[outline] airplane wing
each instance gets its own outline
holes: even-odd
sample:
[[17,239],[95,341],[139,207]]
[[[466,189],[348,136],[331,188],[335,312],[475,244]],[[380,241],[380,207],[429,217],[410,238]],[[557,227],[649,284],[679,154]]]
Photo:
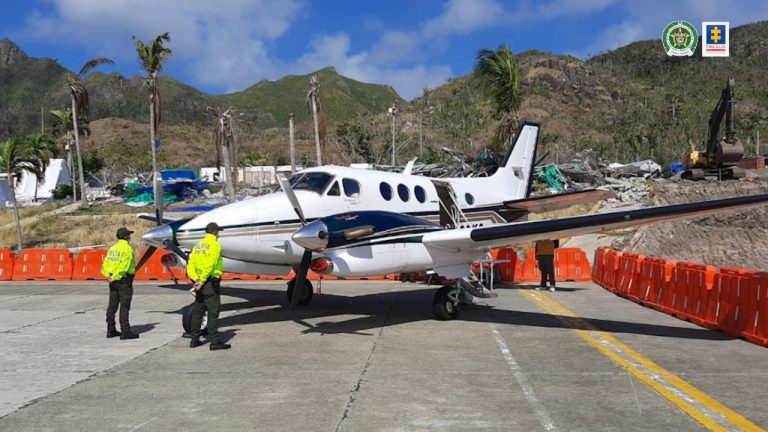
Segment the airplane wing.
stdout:
[[619,212],[526,222],[504,224],[487,227],[434,231],[424,235],[422,241],[428,247],[437,248],[456,252],[501,247],[517,243],[545,238],[555,238],[610,231],[637,226],[660,223],[686,218],[709,215],[736,210],[741,211],[768,204],[768,194],[755,195],[648,208]]

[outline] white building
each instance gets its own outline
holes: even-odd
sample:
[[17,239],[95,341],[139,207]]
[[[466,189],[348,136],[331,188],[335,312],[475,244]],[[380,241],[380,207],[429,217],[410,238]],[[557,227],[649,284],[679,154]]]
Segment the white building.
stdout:
[[[289,178],[292,174],[290,165],[283,165],[281,166],[251,166],[238,168],[238,176],[240,181],[248,185],[255,186],[277,183],[276,175],[279,174]],[[200,171],[201,178],[211,181],[226,181],[226,173],[223,167],[218,169],[214,167],[203,167]],[[297,171],[303,168],[297,167]]]
[[[60,184],[69,184],[70,180],[70,171],[65,159],[51,159],[45,173],[45,177],[41,183],[37,184],[37,177],[33,174],[25,172],[20,181],[16,182],[15,192],[17,201],[21,204],[34,202],[35,194],[38,200],[51,198],[53,194],[53,190]],[[11,197],[8,187],[7,174],[0,174],[0,208],[12,206]]]

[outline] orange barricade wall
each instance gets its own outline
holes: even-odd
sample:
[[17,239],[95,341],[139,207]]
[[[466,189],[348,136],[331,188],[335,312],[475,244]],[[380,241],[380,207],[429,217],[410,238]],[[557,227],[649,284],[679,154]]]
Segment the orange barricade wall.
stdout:
[[79,252],[74,260],[72,276],[72,280],[107,280],[101,273],[101,269],[104,258],[108,251],[104,249],[87,249]]
[[73,261],[72,254],[66,249],[24,249],[20,253],[14,265],[12,280],[71,280],[72,275]]
[[676,262],[654,257],[646,257],[641,264],[640,273],[640,302],[661,311],[662,300],[664,293],[667,288],[668,282],[671,276],[671,271]]
[[754,307],[756,302],[756,288],[752,276],[756,273],[740,269],[723,267],[715,276],[715,285],[720,287],[717,308],[709,313],[713,313],[717,328],[730,336],[739,337],[747,327],[747,316],[750,309]]
[[0,280],[11,280],[12,277],[14,264],[15,260],[15,256],[11,250],[7,249],[0,249]]
[[619,261],[619,265],[616,283],[616,288],[615,293],[625,297],[629,294],[633,281],[635,281],[639,272],[637,267],[638,255],[633,253],[623,253]]
[[[135,280],[171,280],[171,274],[167,268],[162,263],[162,259],[163,253],[155,252],[149,259],[142,268],[137,271],[135,278]],[[184,269],[173,269],[174,275],[178,278],[184,278],[185,276]],[[137,256],[141,257],[145,253],[146,249],[145,249]]]

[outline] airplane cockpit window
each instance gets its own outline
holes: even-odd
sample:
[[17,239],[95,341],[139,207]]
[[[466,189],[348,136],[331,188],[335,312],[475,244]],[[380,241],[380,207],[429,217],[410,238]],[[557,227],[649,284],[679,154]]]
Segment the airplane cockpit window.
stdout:
[[327,194],[329,196],[340,196],[340,189],[338,181],[336,181],[331,187],[328,191]]
[[414,194],[416,198],[420,203],[424,203],[426,200],[426,193],[424,189],[420,186],[416,186],[414,189]]
[[393,193],[392,187],[387,183],[385,182],[381,182],[380,185],[380,191],[381,195],[386,201],[390,201],[392,199]]
[[347,197],[356,198],[360,195],[360,184],[356,180],[348,178],[343,178],[342,182],[345,194]]
[[474,198],[472,194],[468,193],[466,193],[465,196],[465,200],[468,205],[473,205],[474,203]]
[[409,189],[403,184],[399,184],[398,187],[398,194],[400,198],[403,202],[407,202],[409,200],[410,194]]
[[332,179],[333,175],[323,172],[310,172],[306,173],[300,173],[291,177],[290,181],[291,187],[295,190],[307,190],[321,194],[322,194]]

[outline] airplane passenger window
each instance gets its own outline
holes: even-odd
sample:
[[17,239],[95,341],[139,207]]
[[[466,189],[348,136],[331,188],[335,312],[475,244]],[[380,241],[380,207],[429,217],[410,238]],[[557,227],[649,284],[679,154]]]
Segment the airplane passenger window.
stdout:
[[474,198],[472,194],[468,193],[466,193],[465,196],[465,200],[468,205],[473,205],[474,203]]
[[392,187],[387,183],[386,182],[382,182],[381,184],[380,182],[380,191],[381,195],[385,200],[389,201],[392,199],[393,193]]
[[326,195],[331,196],[340,196],[340,189],[338,181],[336,181],[331,187]]
[[355,179],[343,178],[342,182],[344,190],[346,196],[354,198],[358,197],[360,193],[360,185]]
[[420,186],[416,186],[414,190],[414,194],[416,198],[420,203],[424,203],[426,200],[426,193],[424,189]]
[[334,176],[327,173],[321,172],[309,172],[307,173],[300,173],[291,177],[290,182],[291,185],[294,190],[307,190],[322,194]]
[[398,194],[401,200],[405,202],[409,201],[409,194],[410,196],[409,190],[406,185],[400,184],[398,186]]

